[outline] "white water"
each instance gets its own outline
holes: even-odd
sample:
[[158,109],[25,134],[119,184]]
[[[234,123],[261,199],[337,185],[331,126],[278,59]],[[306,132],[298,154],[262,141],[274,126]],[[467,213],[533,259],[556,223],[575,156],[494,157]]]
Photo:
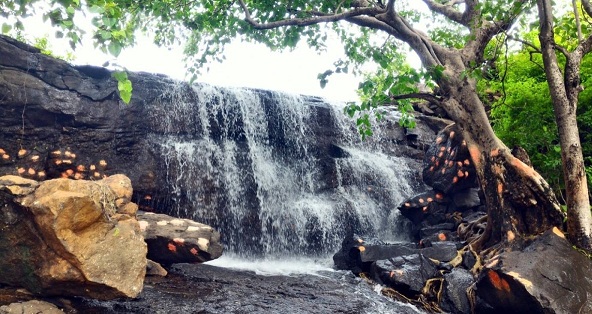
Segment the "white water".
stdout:
[[[356,132],[353,123],[342,114],[342,105],[335,105],[326,120],[319,120],[318,111],[303,97],[270,92],[265,93],[242,89],[225,89],[202,85],[189,88],[181,84],[174,90],[168,91],[162,98],[162,108],[154,112],[157,134],[154,139],[165,159],[168,182],[172,195],[170,213],[213,225],[220,231],[228,253],[276,259],[270,264],[280,265],[282,259],[307,256],[326,256],[337,251],[346,230],[375,235],[386,240],[397,240],[400,236],[395,228],[397,217],[396,206],[414,192],[405,179],[409,173],[405,159],[382,151],[381,147],[389,140],[378,133],[370,141],[362,142]],[[321,163],[317,142],[325,140],[330,134],[314,134],[317,129],[330,130],[334,137],[329,140],[343,151],[344,155]]]

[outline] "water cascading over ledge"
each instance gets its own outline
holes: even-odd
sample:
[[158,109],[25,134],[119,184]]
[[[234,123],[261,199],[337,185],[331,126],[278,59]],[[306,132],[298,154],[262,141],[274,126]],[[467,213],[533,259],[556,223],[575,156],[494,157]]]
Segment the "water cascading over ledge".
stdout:
[[317,98],[297,96],[259,90],[219,88],[206,85],[179,85],[163,94],[158,107],[152,108],[151,121],[153,132],[149,137],[156,151],[162,155],[170,196],[166,209],[173,215],[191,218],[214,226],[221,232],[228,251],[247,256],[318,255],[333,253],[347,232],[357,232],[376,235],[386,239],[397,239],[397,215],[396,206],[413,191],[407,177],[413,171],[408,168],[406,159],[392,154],[392,150],[379,133],[370,140],[362,143],[351,120],[345,117],[338,105],[330,105]]

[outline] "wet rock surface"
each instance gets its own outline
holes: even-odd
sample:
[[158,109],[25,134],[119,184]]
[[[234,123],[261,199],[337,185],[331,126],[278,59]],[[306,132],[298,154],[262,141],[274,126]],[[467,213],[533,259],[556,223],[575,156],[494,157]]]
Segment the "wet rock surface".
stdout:
[[228,269],[205,264],[177,264],[169,268],[168,277],[147,277],[143,291],[137,299],[131,300],[99,301],[87,299],[75,299],[71,304],[72,310],[81,313],[193,313],[366,313],[424,313],[409,305],[406,305],[380,295],[374,291],[373,287],[350,273],[329,271],[315,274],[284,276],[268,276],[258,275],[253,272]]

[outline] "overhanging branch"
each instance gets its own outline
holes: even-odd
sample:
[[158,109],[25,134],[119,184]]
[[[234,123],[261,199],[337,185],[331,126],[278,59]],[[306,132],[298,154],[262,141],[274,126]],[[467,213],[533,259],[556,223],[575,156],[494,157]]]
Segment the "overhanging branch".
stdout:
[[396,100],[411,99],[420,99],[428,101],[436,104],[441,107],[442,101],[440,98],[432,94],[426,93],[408,93],[410,94],[406,94],[391,96],[390,99],[396,101]]
[[290,18],[267,23],[260,23],[253,19],[249,10],[243,0],[239,0],[239,3],[245,14],[245,20],[256,29],[264,30],[277,28],[285,26],[307,26],[316,24],[334,22],[360,16],[373,16],[377,14],[384,13],[384,9],[372,7],[356,8],[342,13],[323,15],[321,15],[317,12],[316,16],[305,18]]

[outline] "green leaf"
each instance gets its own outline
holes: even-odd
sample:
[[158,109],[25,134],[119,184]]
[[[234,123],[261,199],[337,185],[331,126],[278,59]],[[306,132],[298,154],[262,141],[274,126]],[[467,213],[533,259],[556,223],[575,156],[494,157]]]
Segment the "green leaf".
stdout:
[[3,23],[2,26],[2,32],[3,34],[7,34],[12,28],[12,26],[6,23]]
[[117,71],[112,73],[112,77],[114,77],[118,82],[118,89],[120,97],[124,103],[129,104],[129,103],[131,99],[133,88],[132,83],[128,78],[127,72],[123,71]]
[[122,47],[118,42],[113,42],[113,41],[109,43],[108,48],[109,53],[116,57],[121,53]]
[[105,11],[105,9],[104,8],[97,5],[94,5],[90,7],[89,10],[91,13],[100,14],[104,13]]

